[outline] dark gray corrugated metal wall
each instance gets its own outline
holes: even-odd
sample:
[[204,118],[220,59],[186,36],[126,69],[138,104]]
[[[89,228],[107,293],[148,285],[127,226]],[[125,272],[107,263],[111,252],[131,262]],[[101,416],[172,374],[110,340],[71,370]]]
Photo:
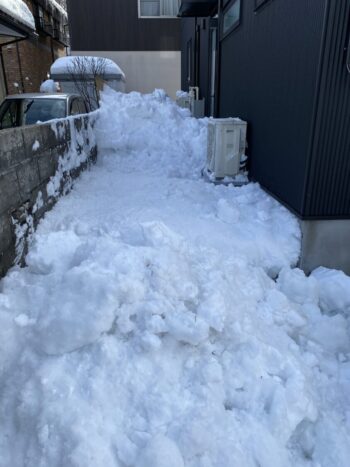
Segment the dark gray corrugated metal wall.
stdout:
[[73,50],[86,51],[180,51],[180,19],[167,19],[163,18],[149,19],[138,19],[138,0],[67,0],[71,37],[71,45]]
[[306,217],[340,218],[350,216],[350,75],[346,68],[346,50],[349,40],[350,0],[330,0],[328,4],[327,19],[319,87],[318,103],[315,117],[310,162],[308,168],[305,201],[303,212]]
[[[205,114],[209,116],[210,112],[210,83],[211,61],[211,28],[217,27],[217,20],[209,17],[201,18],[182,18],[181,37],[182,63],[182,90],[188,91],[189,86],[199,86],[200,98],[205,98]],[[194,78],[188,84],[188,50],[187,46],[189,41],[192,41],[192,71],[191,76]]]
[[[195,54],[196,32],[196,18],[182,18],[181,21],[181,51],[182,49],[181,58],[181,89],[185,91],[189,91],[189,86],[195,86]],[[188,81],[189,69],[189,59],[188,55],[189,51],[191,53],[191,57],[190,61],[191,65],[191,69],[190,74],[192,78],[191,81]]]
[[219,116],[239,116],[250,123],[249,150],[251,157],[251,175],[269,191],[300,215],[303,210],[307,162],[319,64],[326,0],[273,0],[254,15],[255,0],[243,0],[242,5],[242,21],[238,28],[221,41],[221,50]]

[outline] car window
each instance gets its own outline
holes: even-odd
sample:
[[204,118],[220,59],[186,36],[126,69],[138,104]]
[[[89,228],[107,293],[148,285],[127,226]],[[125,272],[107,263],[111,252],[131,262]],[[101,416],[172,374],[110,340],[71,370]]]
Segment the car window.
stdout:
[[71,104],[70,116],[71,115],[79,115],[81,113],[79,105],[79,103],[78,99],[74,99]]
[[83,114],[87,113],[85,101],[83,99],[79,99],[79,101],[80,113]]
[[44,99],[46,98],[31,99],[29,98],[24,100],[23,111],[23,124],[28,125],[44,122],[54,119],[62,118],[66,117],[66,99]]
[[18,126],[19,118],[19,105],[17,105],[21,102],[14,99],[12,100],[5,100],[0,108],[0,129],[12,128]]

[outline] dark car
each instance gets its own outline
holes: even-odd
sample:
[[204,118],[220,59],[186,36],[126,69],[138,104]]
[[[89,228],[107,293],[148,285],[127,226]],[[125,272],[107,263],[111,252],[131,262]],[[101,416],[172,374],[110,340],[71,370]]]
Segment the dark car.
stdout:
[[81,96],[74,94],[70,94],[56,93],[52,94],[40,93],[34,93],[32,94],[24,94],[12,95],[5,98],[0,107],[0,129],[4,129],[40,123],[55,119],[64,118],[71,115],[77,115],[87,113],[87,109],[84,101]]

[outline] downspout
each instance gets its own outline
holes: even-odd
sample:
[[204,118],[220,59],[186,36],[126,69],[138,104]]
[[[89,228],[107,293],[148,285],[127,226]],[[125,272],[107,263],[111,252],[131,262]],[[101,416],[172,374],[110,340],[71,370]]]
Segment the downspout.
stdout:
[[215,96],[216,94],[214,105],[214,117],[217,118],[219,117],[220,109],[220,81],[221,59],[221,39],[220,41],[221,33],[221,0],[218,0],[218,9],[217,32],[217,50],[216,69],[215,74],[216,72],[215,81]]
[[16,48],[18,61],[20,77],[21,81],[22,90],[23,94],[25,92],[24,85],[23,75],[22,71],[22,67],[20,55],[19,50],[18,41],[16,41]]
[[6,72],[5,68],[3,55],[2,46],[0,46],[0,60],[1,64],[2,72],[4,79],[5,90],[6,96],[8,93],[8,84]]

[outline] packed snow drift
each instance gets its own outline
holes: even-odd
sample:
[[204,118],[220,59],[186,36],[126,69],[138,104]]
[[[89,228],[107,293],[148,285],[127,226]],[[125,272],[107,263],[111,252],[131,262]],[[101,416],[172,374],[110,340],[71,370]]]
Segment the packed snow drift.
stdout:
[[107,89],[95,128],[100,154],[98,165],[82,176],[71,193],[57,204],[41,223],[33,239],[25,269],[13,268],[0,285],[0,358],[1,380],[0,405],[0,467],[349,467],[350,452],[350,342],[349,338],[350,278],[340,272],[319,268],[309,277],[295,267],[299,256],[300,234],[296,218],[254,184],[239,188],[211,185],[199,177],[205,160],[206,120],[194,120],[160,91],[148,95],[115,93]]

